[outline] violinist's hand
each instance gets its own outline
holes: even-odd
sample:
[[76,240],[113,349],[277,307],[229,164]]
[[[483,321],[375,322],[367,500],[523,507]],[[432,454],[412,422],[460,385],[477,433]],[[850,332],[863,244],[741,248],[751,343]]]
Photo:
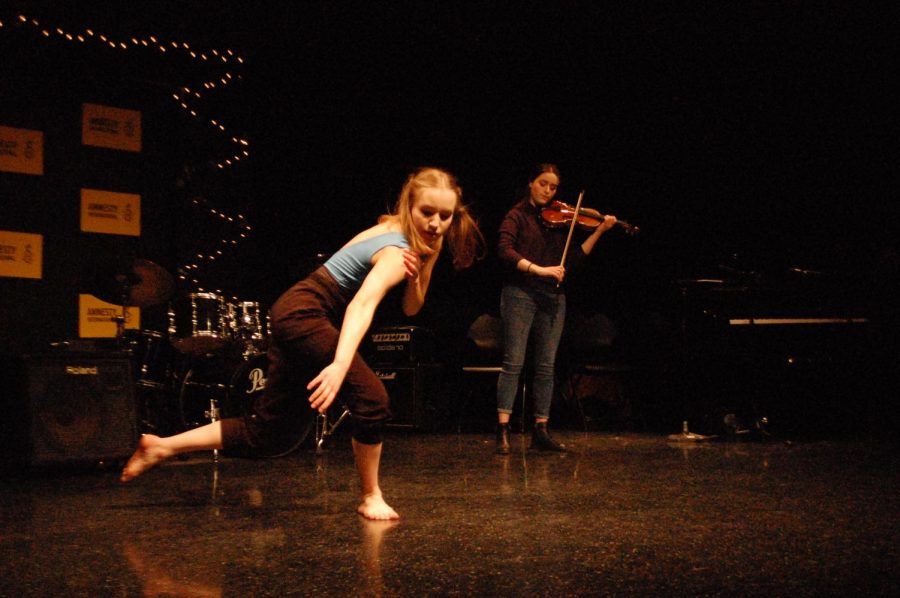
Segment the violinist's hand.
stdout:
[[309,398],[310,406],[319,412],[324,414],[334,400],[342,384],[348,368],[348,366],[333,362],[321,371],[307,386],[307,390],[313,391]]
[[535,270],[539,276],[547,277],[551,277],[557,280],[558,283],[562,283],[565,276],[565,268],[562,266],[549,266],[545,267],[537,267]]
[[418,280],[419,273],[422,263],[421,258],[414,252],[408,249],[404,249],[403,254],[405,273],[407,280],[414,282]]
[[617,221],[616,216],[612,215],[604,215],[604,219],[598,228],[600,228],[606,231],[614,227]]

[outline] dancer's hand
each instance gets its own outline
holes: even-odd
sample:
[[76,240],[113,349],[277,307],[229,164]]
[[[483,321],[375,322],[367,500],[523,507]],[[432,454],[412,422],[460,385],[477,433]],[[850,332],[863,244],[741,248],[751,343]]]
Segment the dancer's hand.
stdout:
[[311,407],[319,412],[324,414],[331,405],[340,389],[347,371],[347,366],[334,362],[321,371],[307,386],[307,390],[313,391],[310,396],[309,400]]
[[419,271],[422,263],[421,258],[414,252],[408,249],[404,249],[403,254],[403,261],[407,280],[414,282],[419,278]]

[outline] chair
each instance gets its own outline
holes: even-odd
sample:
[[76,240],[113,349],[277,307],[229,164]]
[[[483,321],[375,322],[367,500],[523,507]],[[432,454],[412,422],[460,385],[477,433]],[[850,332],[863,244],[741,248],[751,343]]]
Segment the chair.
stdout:
[[[625,416],[630,418],[633,407],[629,398],[616,391],[620,381],[629,378],[635,368],[624,357],[617,341],[619,331],[615,323],[602,313],[586,314],[573,310],[567,318],[566,327],[557,358],[557,390],[563,404],[570,408],[581,427],[586,430],[591,419],[584,411],[582,391],[591,387],[595,390],[602,389],[601,394],[614,393],[617,402],[626,412]],[[601,378],[607,382],[600,383]]]
[[[501,318],[484,312],[476,318],[469,327],[467,333],[467,345],[463,359],[462,372],[465,377],[488,374],[493,377],[493,383],[491,397],[491,406],[495,405],[496,389],[496,379],[493,375],[499,375],[502,370],[503,346],[503,326]],[[474,392],[468,386],[463,393],[463,401],[458,412],[457,428],[458,432],[462,430],[462,421],[466,412],[474,403]],[[520,426],[524,431],[524,414],[525,408],[527,372],[523,370],[521,382],[522,411],[520,415]],[[491,426],[497,418],[495,408],[492,412]]]

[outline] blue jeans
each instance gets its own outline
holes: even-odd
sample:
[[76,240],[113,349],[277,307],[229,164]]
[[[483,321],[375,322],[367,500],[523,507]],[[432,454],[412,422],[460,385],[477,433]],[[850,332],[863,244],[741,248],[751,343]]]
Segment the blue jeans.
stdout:
[[504,285],[501,296],[501,314],[503,322],[503,361],[497,389],[497,412],[511,414],[525,360],[530,334],[533,339],[533,382],[531,388],[535,418],[548,418],[553,394],[555,358],[564,326],[566,307],[565,295],[551,293],[510,285]]

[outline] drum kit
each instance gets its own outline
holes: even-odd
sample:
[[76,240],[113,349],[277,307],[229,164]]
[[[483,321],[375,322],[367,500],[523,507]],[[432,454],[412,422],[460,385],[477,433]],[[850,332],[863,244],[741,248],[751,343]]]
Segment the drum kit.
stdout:
[[[264,390],[268,365],[266,353],[269,334],[269,322],[259,302],[227,299],[220,294],[211,292],[192,292],[176,297],[174,279],[163,267],[146,260],[136,259],[116,267],[110,283],[93,292],[123,305],[122,315],[112,318],[117,322],[116,347],[132,358],[141,432],[166,435],[196,427],[224,417],[240,416],[247,412],[255,399]],[[164,330],[143,329],[125,330],[125,307],[153,308],[166,305]]]

